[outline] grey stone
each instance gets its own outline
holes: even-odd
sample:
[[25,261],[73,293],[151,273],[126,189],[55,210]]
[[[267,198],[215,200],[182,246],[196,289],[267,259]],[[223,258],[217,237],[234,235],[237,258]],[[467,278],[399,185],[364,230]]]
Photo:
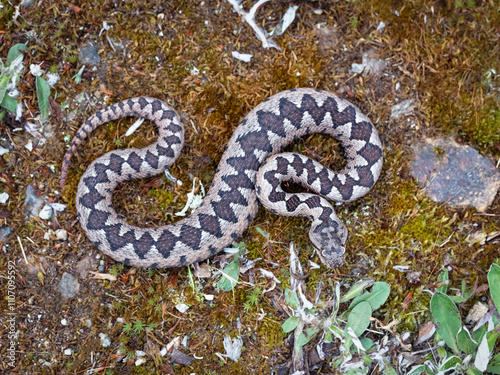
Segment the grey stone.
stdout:
[[41,208],[44,203],[43,197],[37,197],[35,189],[31,183],[26,190],[26,195],[24,205],[24,210],[25,214],[29,217],[37,216]]
[[97,65],[100,63],[101,59],[99,55],[98,56],[98,51],[96,47],[90,45],[86,45],[86,46],[81,47],[79,53],[79,59],[82,63],[90,65]]
[[70,274],[65,272],[62,277],[58,285],[60,291],[63,297],[69,298],[73,298],[78,291],[79,291],[80,286],[77,280]]
[[27,8],[33,6],[35,4],[35,0],[25,0],[21,2],[21,6],[25,8]]
[[414,99],[408,99],[406,100],[405,100],[400,103],[396,104],[391,107],[391,113],[390,117],[393,119],[398,119],[402,116],[404,116],[408,115],[412,113],[414,107],[413,102],[414,104]]
[[[81,278],[85,278],[87,275],[89,270],[93,268],[93,261],[91,257],[87,256],[78,261],[74,268],[74,272]],[[102,271],[99,269],[100,272],[104,272],[104,265]]]
[[2,225],[0,228],[0,242],[3,242],[7,240],[13,233],[13,232],[10,227],[9,227],[6,225]]
[[172,363],[182,364],[188,366],[194,361],[194,358],[189,356],[174,348],[173,351],[170,361]]
[[480,212],[484,212],[493,201],[500,186],[500,173],[490,160],[482,156],[470,146],[457,144],[453,139],[428,139],[412,146],[416,158],[411,164],[412,174],[423,188],[430,199],[440,203],[444,202],[453,207],[473,207]]

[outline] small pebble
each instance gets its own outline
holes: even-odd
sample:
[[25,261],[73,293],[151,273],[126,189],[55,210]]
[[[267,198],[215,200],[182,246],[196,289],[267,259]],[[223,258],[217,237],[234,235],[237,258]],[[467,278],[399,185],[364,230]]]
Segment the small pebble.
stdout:
[[142,358],[137,359],[135,362],[135,366],[139,366],[145,363],[146,363],[146,359],[141,357]]
[[68,239],[68,234],[66,230],[64,229],[59,229],[55,231],[56,236],[59,240],[63,240],[64,241]]
[[469,312],[468,316],[466,318],[466,323],[474,323],[480,320],[488,311],[488,307],[487,305],[480,302],[477,302],[472,308]]

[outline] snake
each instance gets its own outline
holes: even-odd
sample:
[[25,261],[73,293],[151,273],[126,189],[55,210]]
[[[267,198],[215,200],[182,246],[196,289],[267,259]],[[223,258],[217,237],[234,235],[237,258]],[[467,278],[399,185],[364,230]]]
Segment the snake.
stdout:
[[[383,149],[377,130],[364,113],[352,103],[329,92],[311,88],[298,88],[277,93],[260,103],[243,118],[233,133],[219,162],[210,187],[200,206],[193,210],[190,215],[171,224],[154,227],[140,227],[127,223],[112,207],[112,193],[120,182],[153,176],[164,172],[177,160],[184,143],[184,128],[177,112],[164,101],[149,97],[138,97],[125,100],[106,107],[90,116],[77,131],[63,158],[60,184],[64,187],[71,159],[80,144],[97,127],[110,121],[129,116],[145,118],[158,126],[158,139],[146,147],[118,149],[107,153],[94,160],[82,175],[78,185],[75,204],[79,221],[89,240],[103,253],[118,262],[137,267],[152,268],[179,267],[203,261],[223,250],[242,235],[257,214],[260,204],[272,212],[283,216],[304,216],[311,220],[309,238],[321,261],[328,268],[340,267],[344,264],[348,233],[346,225],[338,218],[330,201],[350,202],[363,196],[374,186],[381,172],[383,160]],[[347,162],[343,170],[333,171],[311,158],[299,153],[281,152],[283,148],[298,138],[313,133],[323,133],[336,138],[342,146]],[[289,181],[305,186],[307,192],[297,193],[286,192],[281,185]]]

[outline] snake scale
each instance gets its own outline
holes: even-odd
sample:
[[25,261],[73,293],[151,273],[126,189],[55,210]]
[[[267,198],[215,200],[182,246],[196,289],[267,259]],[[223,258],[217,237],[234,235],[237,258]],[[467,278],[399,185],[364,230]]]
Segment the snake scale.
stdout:
[[[112,192],[119,183],[127,180],[152,176],[164,172],[179,157],[184,141],[184,130],[179,116],[172,107],[160,100],[147,97],[129,99],[104,108],[93,115],[78,130],[65,155],[62,163],[61,186],[64,186],[71,158],[82,141],[99,125],[126,116],[134,116],[148,119],[158,126],[159,136],[157,141],[146,147],[122,149],[109,152],[93,161],[80,179],[76,196],[76,206],[79,220],[89,239],[104,253],[117,261],[139,267],[158,268],[183,266],[204,260],[217,253],[241,235],[256,215],[260,201],[269,210],[280,215],[309,217],[312,222],[309,237],[323,263],[330,268],[342,266],[348,229],[338,218],[327,199],[343,202],[353,201],[367,193],[377,181],[382,167],[382,147],[377,131],[369,120],[357,107],[345,100],[325,91],[302,88],[281,92],[267,99],[256,107],[242,120],[229,141],[216,171],[211,187],[201,205],[186,218],[169,225],[145,228],[134,226],[121,219],[112,206]],[[312,159],[296,153],[277,153],[284,147],[299,137],[312,133],[325,133],[338,139],[344,148],[347,164],[340,172],[333,172]],[[287,193],[280,187],[283,181],[292,181],[303,185],[316,193]]]

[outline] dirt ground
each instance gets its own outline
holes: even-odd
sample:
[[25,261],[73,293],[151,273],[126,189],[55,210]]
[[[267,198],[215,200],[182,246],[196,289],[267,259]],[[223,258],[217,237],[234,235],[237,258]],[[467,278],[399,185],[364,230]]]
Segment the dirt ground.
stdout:
[[[435,282],[442,265],[450,266],[451,285],[485,283],[487,269],[499,256],[499,242],[474,243],[470,237],[500,231],[500,197],[484,212],[432,202],[411,175],[412,145],[424,138],[444,136],[471,146],[496,164],[500,157],[500,4],[496,1],[411,0],[407,1],[305,1],[272,0],[257,11],[257,24],[269,31],[279,22],[290,5],[299,5],[295,19],[283,35],[273,38],[281,50],[265,47],[227,1],[174,0],[170,1],[87,1],[37,0],[21,5],[19,1],[3,2],[0,8],[0,57],[4,62],[12,45],[26,43],[23,73],[17,86],[24,109],[21,119],[8,112],[0,121],[0,146],[10,149],[0,157],[0,193],[8,193],[10,199],[0,206],[0,222],[14,232],[0,245],[0,284],[3,312],[0,329],[0,372],[8,374],[160,373],[169,374],[285,374],[290,361],[292,340],[280,327],[288,316],[283,306],[283,292],[289,284],[289,244],[294,241],[304,265],[309,259],[321,263],[310,247],[307,219],[278,217],[262,209],[239,241],[245,243],[248,259],[262,258],[254,270],[240,275],[241,283],[228,293],[216,289],[217,277],[192,278],[193,267],[146,270],[122,265],[101,254],[87,239],[76,218],[75,193],[79,179],[90,162],[111,149],[146,146],[156,140],[156,127],[146,122],[130,138],[123,135],[134,119],[124,119],[99,127],[76,153],[64,189],[59,188],[62,159],[71,137],[88,116],[107,105],[136,96],[153,96],[169,102],[180,113],[186,129],[185,147],[179,159],[169,171],[184,184],[176,187],[162,175],[119,185],[113,198],[115,208],[130,222],[145,227],[174,222],[186,202],[194,176],[208,188],[227,142],[243,116],[267,97],[286,89],[312,87],[330,91],[354,103],[366,113],[378,130],[384,146],[384,167],[378,183],[364,198],[338,207],[338,214],[349,228],[346,264],[339,269],[309,269],[306,294],[313,297],[320,282],[325,296],[332,293],[333,281],[349,284],[368,276],[391,284],[391,296],[375,316],[384,325],[398,320],[393,332],[416,334],[419,325],[429,319],[429,295],[423,291]],[[342,150],[335,140],[313,134],[289,146],[336,170],[344,164]],[[29,124],[40,124],[36,80],[29,67],[38,63],[45,72],[58,73],[61,79],[51,88],[50,115],[36,136],[25,130]],[[27,216],[26,203],[28,185],[43,202],[67,204],[66,208],[50,219]],[[312,374],[333,374],[332,359],[318,360],[313,339],[305,348]],[[225,357],[224,336],[243,338],[243,353],[237,362]],[[161,350],[174,340],[178,350],[194,359],[190,365],[171,363]],[[73,298],[63,297],[60,283],[66,273],[79,284]],[[391,118],[391,107],[412,98],[412,110],[399,118]],[[352,64],[362,64],[364,53],[381,71],[355,73]],[[14,367],[7,356],[11,325],[17,333]],[[393,266],[406,266],[420,275],[419,282],[411,282]],[[260,276],[259,267],[273,273],[281,283],[268,293],[255,293],[273,287],[273,280]],[[94,66],[82,50],[86,46],[96,47],[100,61]],[[8,298],[10,268],[15,269],[14,309]],[[219,270],[223,255],[210,260],[212,276]],[[231,52],[253,54],[250,63],[237,60]],[[387,355],[397,369],[397,349]],[[91,272],[115,276],[114,282]],[[185,313],[175,308],[179,304],[190,306]],[[74,79],[84,64],[80,82]],[[63,229],[68,239],[56,237]],[[269,234],[269,240],[260,234],[258,228]],[[243,1],[246,10],[254,3]]]

